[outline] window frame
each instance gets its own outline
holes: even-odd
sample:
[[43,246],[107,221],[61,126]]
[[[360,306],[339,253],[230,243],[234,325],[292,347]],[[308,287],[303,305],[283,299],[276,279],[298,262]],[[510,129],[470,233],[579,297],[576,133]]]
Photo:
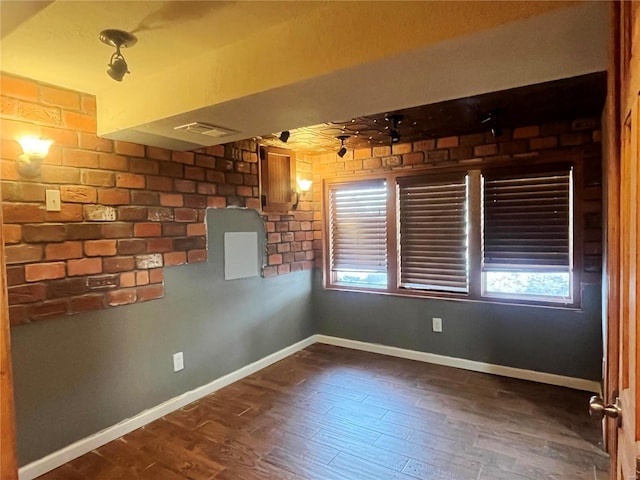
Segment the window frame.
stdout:
[[[323,287],[328,290],[361,292],[397,296],[533,306],[566,309],[581,309],[581,280],[583,265],[583,243],[584,239],[583,220],[583,156],[581,152],[562,152],[558,154],[544,155],[529,159],[521,166],[514,166],[513,160],[495,161],[488,165],[482,163],[439,167],[435,166],[340,176],[323,179],[322,198],[322,219]],[[551,166],[562,164],[573,168],[573,238],[571,255],[573,264],[572,277],[572,303],[526,298],[503,297],[483,294],[482,263],[482,193],[481,178],[482,172],[497,169],[517,171],[540,165]],[[468,227],[469,259],[468,272],[469,292],[465,293],[417,289],[400,288],[399,229],[399,197],[398,178],[438,176],[464,172],[468,175]],[[329,226],[329,194],[332,186],[372,180],[385,180],[387,184],[387,288],[373,288],[342,285],[335,283],[331,277]]]

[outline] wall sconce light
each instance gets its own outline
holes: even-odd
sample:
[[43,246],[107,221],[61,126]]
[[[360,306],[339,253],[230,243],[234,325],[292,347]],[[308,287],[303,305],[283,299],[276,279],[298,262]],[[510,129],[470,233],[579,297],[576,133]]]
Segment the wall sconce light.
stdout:
[[17,172],[24,177],[37,177],[40,173],[41,166],[43,159],[47,156],[49,148],[53,142],[53,140],[43,139],[35,137],[25,137],[18,140],[22,148],[23,153],[18,158],[16,162]]
[[294,190],[295,200],[292,206],[292,209],[297,210],[301,194],[303,196],[309,191],[311,187],[313,182],[307,179],[297,179],[298,189]]
[[503,130],[501,121],[501,117],[504,112],[501,108],[488,113],[481,121],[481,124],[488,125],[490,130],[494,137],[499,137],[503,135]]
[[344,144],[345,140],[346,140],[351,137],[349,136],[351,135],[341,135],[335,138],[339,139],[341,142],[341,147],[337,153],[337,155],[341,158],[342,158],[346,155],[347,151],[347,149]]
[[108,65],[107,74],[113,79],[119,82],[123,80],[125,74],[130,73],[125,59],[120,50],[123,47],[132,47],[137,41],[135,35],[125,31],[114,29],[108,29],[100,32],[99,37],[102,42],[116,48],[116,52],[112,56],[109,64]]

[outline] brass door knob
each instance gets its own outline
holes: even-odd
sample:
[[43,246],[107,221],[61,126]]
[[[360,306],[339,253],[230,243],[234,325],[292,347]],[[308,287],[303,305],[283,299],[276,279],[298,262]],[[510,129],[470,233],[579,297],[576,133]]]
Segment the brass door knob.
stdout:
[[615,403],[606,405],[603,400],[600,396],[592,396],[589,402],[589,412],[591,416],[596,418],[601,419],[605,416],[609,418],[616,419],[618,423],[621,421],[621,410],[619,401],[619,397],[616,397]]

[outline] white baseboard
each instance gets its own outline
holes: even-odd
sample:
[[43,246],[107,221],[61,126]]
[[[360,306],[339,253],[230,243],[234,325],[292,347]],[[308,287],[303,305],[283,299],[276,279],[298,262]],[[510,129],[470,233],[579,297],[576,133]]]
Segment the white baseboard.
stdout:
[[358,350],[480,372],[493,374],[582,390],[596,392],[600,389],[599,383],[594,381],[485,363],[464,359],[382,345],[316,334],[215,380],[205,385],[180,395],[72,444],[24,466],[19,469],[19,480],[32,480],[76,458],[108,443],[170,413],[295,353],[317,342]]
[[311,336],[215,380],[207,384],[173,398],[114,425],[65,447],[42,458],[19,468],[19,480],[32,480],[78,457],[104,445],[145,425],[189,404],[226,386],[254,373],[307,347],[315,342],[315,336]]
[[591,392],[600,392],[600,383],[595,381],[541,372],[485,363],[471,360],[435,354],[364,342],[323,335],[314,335],[316,342],[353,349],[413,360],[485,373],[526,380]]

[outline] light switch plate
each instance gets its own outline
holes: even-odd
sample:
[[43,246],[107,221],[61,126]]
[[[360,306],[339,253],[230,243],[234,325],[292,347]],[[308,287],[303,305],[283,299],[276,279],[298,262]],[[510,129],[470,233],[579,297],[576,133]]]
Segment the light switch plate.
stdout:
[[433,331],[436,332],[442,332],[442,318],[433,317],[432,319],[432,323]]
[[60,190],[46,190],[46,211],[61,211],[61,205]]
[[184,361],[183,352],[178,352],[174,354],[173,355],[173,362],[174,372],[176,372],[180,371],[184,369]]

